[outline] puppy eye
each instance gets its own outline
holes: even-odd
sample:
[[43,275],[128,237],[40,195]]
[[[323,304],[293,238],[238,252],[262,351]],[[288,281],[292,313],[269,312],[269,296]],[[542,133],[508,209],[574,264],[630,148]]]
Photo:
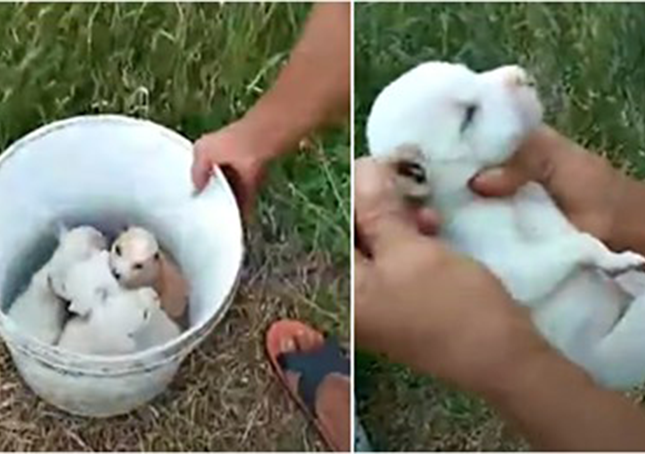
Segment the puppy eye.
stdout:
[[149,311],[147,310],[145,310],[143,314],[143,319],[146,320],[148,319],[149,315]]
[[121,256],[122,254],[122,253],[121,249],[119,245],[116,245],[115,247],[115,251],[118,256]]
[[158,252],[154,254],[154,260],[158,261],[160,258],[160,253]]
[[473,104],[465,106],[464,115],[460,129],[463,133],[473,121],[478,110],[478,105]]
[[396,172],[400,175],[411,179],[417,183],[422,184],[426,182],[426,177],[425,172],[421,165],[415,162],[403,160],[397,162],[396,167]]
[[139,263],[135,264],[133,268],[136,270],[142,270],[143,268],[143,264]]

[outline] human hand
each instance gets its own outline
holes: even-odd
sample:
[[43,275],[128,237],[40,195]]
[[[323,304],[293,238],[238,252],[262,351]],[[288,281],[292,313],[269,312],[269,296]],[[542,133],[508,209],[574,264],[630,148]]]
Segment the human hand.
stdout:
[[471,181],[471,188],[482,196],[510,196],[530,179],[543,185],[563,211],[570,221],[580,229],[610,244],[615,240],[616,208],[624,192],[625,177],[601,157],[591,153],[562,136],[549,127],[543,127],[531,135],[522,145],[516,154],[505,166],[483,171]]
[[484,393],[488,388],[499,386],[512,375],[510,371],[523,361],[532,359],[534,354],[550,349],[538,334],[524,310],[514,303],[499,281],[479,263],[456,253],[438,239],[420,233],[414,219],[407,215],[394,187],[392,176],[388,169],[369,158],[356,161],[355,178],[356,228],[361,249],[355,251],[355,317],[356,339],[360,346],[385,354],[392,359],[427,373],[431,373],[471,391]]
[[253,123],[248,120],[242,119],[214,132],[202,136],[194,145],[194,158],[192,168],[192,179],[197,191],[203,190],[212,175],[214,166],[220,166],[232,185],[239,204],[246,218],[250,214],[254,205],[258,190],[263,178],[266,166],[275,152],[270,142],[265,139],[259,130]]

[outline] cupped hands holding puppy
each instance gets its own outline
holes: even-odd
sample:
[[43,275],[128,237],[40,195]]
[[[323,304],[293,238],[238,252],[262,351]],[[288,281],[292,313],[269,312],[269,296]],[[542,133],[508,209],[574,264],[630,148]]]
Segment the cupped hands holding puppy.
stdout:
[[434,375],[482,397],[512,424],[516,426],[538,450],[645,450],[645,414],[620,395],[597,386],[585,372],[549,347],[534,328],[527,313],[515,304],[497,279],[482,266],[450,249],[445,243],[422,232],[418,219],[437,219],[428,213],[411,216],[397,196],[392,178],[387,168],[367,158],[357,161],[355,172],[356,225],[359,249],[355,251],[355,324],[357,345],[385,355],[395,361],[409,365],[420,372]]

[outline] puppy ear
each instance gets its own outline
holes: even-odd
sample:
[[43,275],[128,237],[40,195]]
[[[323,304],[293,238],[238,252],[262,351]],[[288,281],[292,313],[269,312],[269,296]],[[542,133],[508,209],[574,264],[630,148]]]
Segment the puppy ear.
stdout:
[[426,159],[421,150],[418,146],[410,145],[402,145],[395,150],[386,160],[386,164],[391,168],[394,174],[394,181],[396,188],[401,194],[405,198],[413,202],[425,202],[431,197],[431,185],[426,170]]
[[84,304],[80,303],[78,299],[73,299],[70,303],[69,308],[68,306],[69,311],[81,317],[87,317],[91,312],[92,308],[88,304]]

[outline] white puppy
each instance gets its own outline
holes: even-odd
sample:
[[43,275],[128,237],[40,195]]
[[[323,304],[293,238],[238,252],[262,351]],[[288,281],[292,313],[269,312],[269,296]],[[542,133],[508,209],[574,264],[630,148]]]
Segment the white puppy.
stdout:
[[163,310],[159,309],[152,312],[150,320],[148,324],[134,335],[134,340],[139,351],[145,350],[155,346],[162,345],[181,335],[181,330],[177,324],[171,320]]
[[32,278],[28,287],[14,302],[7,313],[17,324],[22,332],[46,344],[53,344],[60,338],[66,318],[65,303],[55,295],[50,286],[49,270],[46,265],[38,271]]
[[645,258],[631,252],[614,253],[591,235],[578,231],[566,218],[540,184],[529,183],[513,197],[502,199],[482,199],[469,190],[468,182],[480,169],[500,164],[508,160],[528,133],[541,124],[542,109],[532,82],[524,70],[516,66],[508,66],[477,74],[464,66],[438,62],[430,62],[418,66],[395,80],[380,93],[373,106],[367,123],[367,135],[370,153],[378,158],[395,162],[400,178],[407,180],[405,191],[412,195],[432,197],[432,204],[443,218],[442,234],[453,246],[484,263],[497,275],[518,302],[530,308],[535,323],[546,338],[572,360],[585,368],[601,383],[609,387],[624,388],[640,383],[645,377],[645,296],[633,299],[599,270],[613,274],[644,265]]
[[92,227],[80,227],[71,230],[61,229],[59,233],[59,245],[50,259],[32,278],[28,287],[14,302],[8,311],[8,315],[16,321],[24,332],[45,343],[52,344],[58,340],[63,329],[67,314],[64,301],[58,297],[64,295],[64,284],[69,268],[78,261],[84,259],[97,250],[106,248],[106,243],[102,234]]
[[94,305],[110,296],[122,291],[122,290],[112,273],[109,264],[109,253],[106,249],[100,251],[96,251],[87,259],[74,263],[68,270],[65,281],[62,286],[62,296],[70,302],[68,309],[71,312],[84,317],[90,313]]
[[87,317],[73,317],[67,324],[61,336],[58,346],[63,349],[80,353],[94,355],[117,355],[134,353],[138,348],[135,339],[136,334],[146,327],[156,311],[160,311],[160,304],[158,296],[155,291],[149,288],[143,288],[136,290],[124,290],[96,301]]
[[187,284],[174,264],[163,254],[155,237],[148,231],[139,227],[130,227],[116,239],[111,249],[110,264],[113,274],[124,287],[132,289],[147,286],[153,287],[160,295],[163,309],[175,320],[182,320],[185,315],[188,295]]
[[61,297],[66,299],[65,283],[69,269],[76,262],[88,259],[94,252],[107,249],[107,243],[105,238],[101,232],[94,228],[89,226],[83,226],[68,230],[62,228],[59,234],[59,244],[48,264],[52,287],[55,293]]
[[130,227],[117,238],[111,247],[110,264],[113,274],[121,284],[129,288],[136,288],[144,286],[152,286],[159,279],[161,264],[161,255],[159,245],[155,237],[148,231],[139,227]]

